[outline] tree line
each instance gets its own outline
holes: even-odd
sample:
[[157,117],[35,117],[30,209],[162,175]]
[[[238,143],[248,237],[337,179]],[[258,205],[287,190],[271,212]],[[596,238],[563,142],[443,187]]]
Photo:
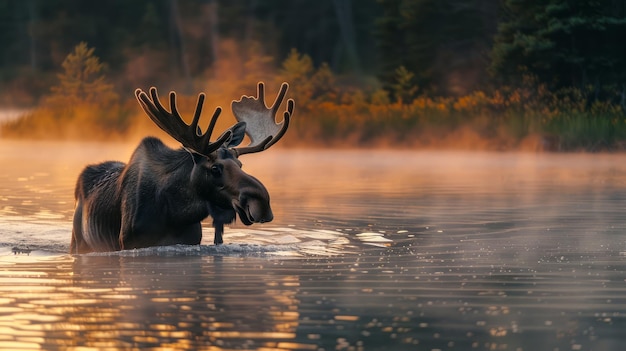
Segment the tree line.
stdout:
[[[374,74],[376,64],[375,43],[371,38],[378,6],[375,1],[327,1],[281,0],[267,1],[245,0],[145,0],[129,1],[119,0],[88,2],[77,0],[46,1],[42,0],[0,0],[0,39],[3,49],[0,53],[0,94],[11,95],[16,89],[37,98],[46,93],[67,54],[81,41],[96,49],[96,54],[107,66],[107,75],[119,91],[133,90],[139,83],[170,84],[184,88],[190,86],[197,77],[209,76],[217,61],[235,56],[243,61],[270,56],[278,61],[284,59],[293,48],[310,56],[317,66],[325,62],[338,72]],[[13,98],[19,103],[19,96]]]
[[626,31],[626,3],[619,0],[331,0],[313,2],[304,0],[237,0],[229,1],[209,0],[111,1],[101,2],[28,0],[24,1],[0,0],[0,44],[0,100],[7,104],[32,106],[50,100],[52,87],[59,87],[59,68],[78,43],[85,42],[102,62],[101,71],[118,96],[132,97],[133,88],[153,85],[190,94],[200,90],[234,92],[259,80],[288,79],[299,102],[299,111],[318,116],[306,122],[307,129],[339,135],[342,128],[361,143],[384,139],[377,131],[383,130],[394,140],[414,139],[419,130],[439,131],[439,138],[469,129],[480,137],[499,139],[498,145],[520,143],[532,136],[542,144],[557,143],[559,148],[609,148],[619,144],[624,134],[624,109],[626,105],[626,49],[621,40]]

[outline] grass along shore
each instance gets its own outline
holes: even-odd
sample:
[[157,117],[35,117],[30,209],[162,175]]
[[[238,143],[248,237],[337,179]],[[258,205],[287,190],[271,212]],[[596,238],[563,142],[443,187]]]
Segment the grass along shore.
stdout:
[[[587,103],[585,99],[574,100],[569,97],[560,99],[552,94],[539,97],[530,95],[518,90],[510,90],[507,94],[500,91],[490,94],[480,92],[457,98],[435,98],[419,97],[408,103],[378,101],[360,91],[333,99],[323,96],[298,98],[298,92],[289,96],[296,100],[296,110],[292,125],[282,142],[283,146],[314,147],[360,147],[445,148],[502,150],[599,151],[623,150],[626,146],[626,118],[621,106],[604,102]],[[159,133],[133,99],[112,105],[102,106],[95,104],[74,104],[63,109],[39,108],[18,114],[14,113],[0,122],[0,138],[121,140]],[[193,108],[196,96],[179,96],[180,109],[187,112]],[[217,130],[225,129],[234,121],[228,111],[223,111]],[[214,105],[205,103],[205,116]],[[209,95],[207,101],[213,101]]]

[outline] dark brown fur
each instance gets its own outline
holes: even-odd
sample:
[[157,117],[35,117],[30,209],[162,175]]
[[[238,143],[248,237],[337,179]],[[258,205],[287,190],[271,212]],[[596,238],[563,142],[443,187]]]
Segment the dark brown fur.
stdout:
[[[212,215],[215,229],[215,244],[222,243],[223,225],[234,221],[238,213],[242,222],[247,225],[257,222],[267,222],[273,219],[269,201],[269,194],[261,182],[244,172],[235,154],[225,145],[207,157],[186,149],[175,150],[167,147],[158,139],[149,137],[142,140],[127,164],[113,161],[87,166],[79,176],[75,191],[76,205],[70,249],[70,253],[84,253],[96,251],[111,251],[163,245],[184,244],[194,245],[200,243],[202,236],[201,221]],[[243,137],[243,130],[233,130],[233,137],[228,143],[239,143]]]

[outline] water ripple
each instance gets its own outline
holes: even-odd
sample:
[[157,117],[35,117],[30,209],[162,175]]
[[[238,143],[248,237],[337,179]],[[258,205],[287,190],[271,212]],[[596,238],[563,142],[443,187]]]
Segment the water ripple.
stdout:
[[[275,222],[247,227],[237,223],[226,229],[224,246],[210,245],[213,229],[205,225],[203,245],[144,249],[102,254],[67,255],[73,207],[72,190],[75,174],[96,155],[118,155],[126,147],[63,144],[45,148],[20,143],[21,153],[1,152],[2,169],[0,184],[0,349],[147,349],[210,350],[227,349],[286,350],[620,350],[626,341],[623,331],[626,326],[626,251],[624,205],[626,201],[626,165],[623,155],[548,155],[492,153],[357,151],[278,151],[246,161],[245,169],[263,181],[272,194]],[[32,248],[30,255],[12,253],[12,246]]]

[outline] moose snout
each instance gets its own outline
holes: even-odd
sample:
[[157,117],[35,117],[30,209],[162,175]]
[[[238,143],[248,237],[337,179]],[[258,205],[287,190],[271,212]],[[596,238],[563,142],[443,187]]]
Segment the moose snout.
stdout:
[[246,225],[250,225],[253,223],[263,223],[273,221],[273,214],[270,205],[270,197],[268,192],[264,185],[256,178],[240,171],[237,183],[238,194],[232,201],[233,207],[237,212],[242,222]]
[[250,216],[250,219],[252,222],[261,223],[269,222],[273,220],[273,214],[271,208],[268,203],[262,203],[263,201],[253,200],[248,202],[248,212]]
[[242,194],[239,199],[239,211],[240,218],[244,224],[261,223],[269,222],[273,220],[273,213],[267,199],[255,196],[249,196],[245,194]]

